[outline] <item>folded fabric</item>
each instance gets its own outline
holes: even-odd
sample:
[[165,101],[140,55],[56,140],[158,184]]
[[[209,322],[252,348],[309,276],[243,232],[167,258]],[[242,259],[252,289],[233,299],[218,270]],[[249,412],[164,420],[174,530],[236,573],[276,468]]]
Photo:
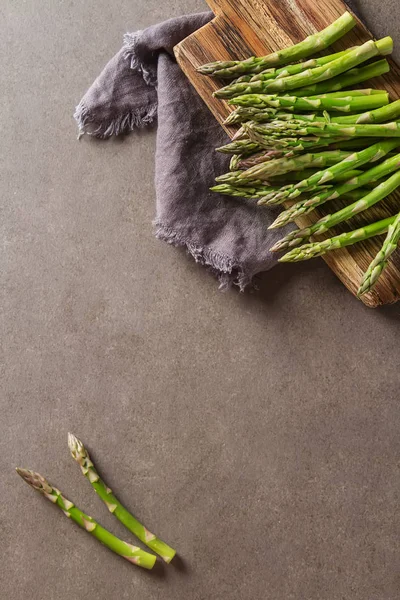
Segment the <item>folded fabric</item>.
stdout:
[[222,287],[235,283],[243,290],[257,273],[270,269],[277,262],[277,255],[269,252],[269,248],[284,234],[286,230],[267,230],[268,225],[276,218],[277,210],[258,208],[253,201],[225,197],[208,191],[216,176],[228,171],[228,158],[214,151],[229,140],[176,63],[173,53],[173,46],[214,17],[210,12],[175,18],[141,31],[125,35],[123,47],[109,62],[78,105],[75,115],[81,134],[85,133],[101,138],[117,135],[158,121],[156,148],[156,204],[155,233],[158,238],[177,246],[184,246],[196,260],[209,267],[217,275]]

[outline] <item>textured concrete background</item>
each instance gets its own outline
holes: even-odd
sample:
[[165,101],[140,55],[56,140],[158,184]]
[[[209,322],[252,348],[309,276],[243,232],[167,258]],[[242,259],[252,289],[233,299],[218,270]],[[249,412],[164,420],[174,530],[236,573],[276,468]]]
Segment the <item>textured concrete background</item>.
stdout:
[[[79,0],[3,0],[0,6],[1,164],[2,227],[4,231],[2,274],[3,307],[2,340],[6,368],[1,403],[0,467],[1,471],[1,542],[0,597],[9,600],[119,599],[166,600],[394,600],[400,596],[399,561],[399,332],[400,304],[372,312],[352,297],[321,261],[278,268],[261,278],[259,293],[219,292],[214,278],[182,253],[153,239],[151,225],[154,209],[153,171],[154,131],[103,144],[84,139],[78,145],[72,109],[102,66],[120,46],[123,33],[175,15],[205,9],[202,0],[137,1]],[[183,560],[156,574],[145,573],[107,551],[26,486],[12,471],[16,464],[37,469],[117,534],[130,538],[95,496],[67,451],[66,434],[69,429],[86,441],[107,481],[141,519],[180,551]],[[397,32],[400,19],[397,3],[369,1],[361,4],[370,24],[379,33]]]

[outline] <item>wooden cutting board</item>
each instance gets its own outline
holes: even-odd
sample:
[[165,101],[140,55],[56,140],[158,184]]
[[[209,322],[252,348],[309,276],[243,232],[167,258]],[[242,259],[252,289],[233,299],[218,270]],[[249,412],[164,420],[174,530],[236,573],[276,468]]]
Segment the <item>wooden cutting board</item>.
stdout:
[[[207,105],[221,124],[231,109],[225,102],[212,97],[212,92],[224,84],[197,73],[196,66],[216,60],[241,59],[254,55],[264,55],[302,40],[308,35],[325,28],[348,9],[341,0],[244,0],[206,0],[216,17],[209,23],[188,37],[174,48],[178,63]],[[348,289],[355,295],[363,273],[381,246],[384,237],[380,236],[327,254],[323,258]],[[396,302],[400,297],[400,250],[393,254],[389,265],[373,291],[363,296],[362,301],[370,307]],[[396,192],[371,209],[354,217],[350,223],[352,229],[397,213],[400,209],[400,192]],[[386,89],[394,100],[400,97],[400,70],[392,60],[392,69],[390,73],[359,86]],[[354,29],[332,47],[335,52],[364,42],[373,36],[360,22]],[[342,206],[337,200],[296,221],[298,226],[303,227],[314,222],[329,211]],[[350,229],[348,223],[330,230],[329,237]],[[231,137],[236,129],[225,128]]]

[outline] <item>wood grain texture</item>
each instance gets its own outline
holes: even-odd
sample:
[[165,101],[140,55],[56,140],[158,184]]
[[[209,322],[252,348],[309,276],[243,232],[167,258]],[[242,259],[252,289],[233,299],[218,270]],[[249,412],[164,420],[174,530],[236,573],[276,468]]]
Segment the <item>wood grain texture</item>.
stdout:
[[[341,0],[319,0],[318,4],[311,0],[206,0],[217,17],[175,47],[175,53],[178,63],[216,118],[231,136],[236,129],[223,126],[223,121],[232,109],[225,102],[212,97],[212,92],[225,84],[195,72],[199,65],[216,60],[241,59],[254,55],[263,55],[300,41],[308,35],[325,28],[348,9]],[[323,258],[348,289],[355,295],[363,273],[381,246],[383,240],[382,236],[326,254]],[[390,263],[373,291],[363,296],[362,301],[370,307],[396,302],[400,297],[400,252],[396,251],[392,256]],[[365,212],[354,217],[348,224],[340,225],[332,229],[327,237],[349,230],[349,225],[354,228],[397,213],[400,207],[400,193],[396,192],[387,199]],[[391,60],[391,73],[368,82],[367,87],[385,88],[393,99],[400,97],[400,71],[397,65]],[[365,42],[373,36],[359,21],[357,27],[332,46],[332,52]],[[299,227],[307,226],[326,214],[341,207],[341,202],[337,200],[295,221]]]

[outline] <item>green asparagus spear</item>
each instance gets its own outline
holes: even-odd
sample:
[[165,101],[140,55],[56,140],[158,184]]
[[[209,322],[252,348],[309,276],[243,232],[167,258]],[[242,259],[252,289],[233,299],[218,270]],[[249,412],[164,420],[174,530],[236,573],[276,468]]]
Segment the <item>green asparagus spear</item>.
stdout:
[[[350,171],[344,173],[348,178],[345,182],[328,190],[296,203],[291,207],[280,214],[273,225],[279,227],[293,221],[300,216],[307,214],[326,202],[337,198],[352,190],[357,189],[371,182],[375,182],[392,173],[400,168],[400,154],[398,154],[362,173],[358,176],[350,176]],[[278,251],[304,243],[312,234],[309,227],[300,230],[296,230],[288,234],[274,245],[271,251]],[[261,199],[260,204],[269,204]]]
[[210,188],[210,192],[211,191],[225,195],[236,197],[255,199],[261,198],[270,191],[280,189],[280,187],[276,186],[275,187],[266,185],[267,186],[257,186],[253,187],[247,186],[234,186],[227,184],[219,184]]
[[231,105],[250,107],[287,109],[303,111],[317,110],[321,111],[325,110],[343,112],[359,112],[381,107],[389,104],[389,96],[387,92],[369,96],[347,96],[338,97],[336,93],[332,96],[328,94],[317,96],[312,96],[305,98],[299,98],[295,96],[281,96],[261,94],[247,94],[235,97],[227,102]]
[[321,118],[321,114],[313,113],[315,114],[295,114],[292,112],[287,112],[280,109],[251,107],[239,106],[228,115],[224,122],[227,125],[232,125],[242,123],[247,121],[264,122],[272,121],[276,119],[281,120],[300,120],[313,121]]
[[130,531],[139,539],[150,548],[161,556],[165,562],[169,563],[175,555],[176,551],[159,539],[152,533],[145,528],[120,502],[99,476],[84,445],[72,434],[68,434],[68,444],[73,458],[77,461],[81,468],[82,472],[90,482],[96,492],[106,505],[109,511]]
[[387,236],[384,241],[381,249],[369,266],[364,275],[357,293],[358,297],[370,291],[377,282],[382,273],[387,266],[389,257],[397,249],[400,238],[400,212],[396,217],[391,225],[389,225]]
[[381,123],[388,121],[392,121],[400,117],[400,99],[383,107],[357,115],[342,116],[331,118],[331,121],[337,123],[351,123],[358,124]]
[[397,216],[393,216],[355,230],[341,234],[323,241],[303,245],[299,248],[295,248],[279,259],[279,262],[298,262],[320,256],[330,251],[354,244],[382,234],[386,232],[391,224],[393,224]]
[[386,59],[382,59],[380,60],[362,67],[357,67],[329,80],[323,81],[310,86],[309,85],[291,91],[291,95],[303,97],[343,90],[351,86],[353,86],[384,74],[390,71],[390,65]]
[[236,170],[243,169],[247,169],[254,165],[258,164],[279,158],[284,157],[284,152],[277,150],[272,150],[266,151],[264,150],[254,154],[247,157],[241,157],[236,166]]
[[400,137],[400,121],[396,121],[388,123],[374,124],[348,124],[320,122],[316,121],[311,123],[291,124],[287,121],[284,126],[286,128],[280,132],[285,131],[286,135],[294,135],[297,137],[314,135],[320,137],[325,135],[332,136],[338,136],[350,138],[355,137],[377,137],[384,138],[389,137],[391,138]]
[[[262,185],[257,184],[253,186],[238,186],[224,183],[213,186],[209,188],[211,191],[219,193],[223,195],[227,195],[235,197],[239,197],[255,199],[261,199],[268,193],[282,189],[283,184],[279,181],[275,186],[275,182],[271,180]],[[320,191],[324,191],[327,189],[323,186],[316,186],[313,191],[316,193]],[[364,195],[369,192],[364,190]]]
[[[275,202],[285,199],[295,199],[299,194],[309,190],[309,186],[325,184],[333,179],[339,174],[358,167],[370,162],[376,162],[400,144],[396,139],[383,141],[361,150],[352,154],[345,159],[332,166],[327,169],[321,171],[310,178],[293,185],[289,189],[279,193],[274,196]],[[242,179],[245,179],[247,174],[251,171],[251,176],[256,179],[262,179],[262,172],[260,176],[261,165],[242,173]],[[273,198],[266,197],[265,201]]]
[[203,65],[197,69],[200,73],[208,75],[214,75],[223,78],[229,78],[234,77],[241,73],[259,72],[266,68],[298,61],[307,57],[326,48],[342,37],[353,28],[356,22],[352,15],[346,11],[342,16],[322,31],[309,36],[302,42],[263,57],[251,57],[246,60],[240,61],[218,61]]
[[91,517],[84,513],[65,497],[62,494],[58,489],[50,485],[48,481],[38,473],[28,470],[17,468],[17,472],[28,484],[41,493],[49,500],[60,508],[61,508],[65,515],[70,518],[111,550],[123,557],[132,563],[147,569],[152,569],[156,560],[155,556],[144,551],[137,547],[123,541],[116,537],[100,525]]
[[248,139],[238,140],[234,141],[216,149],[216,151],[223,153],[230,154],[243,154],[241,155],[251,154],[260,150],[262,148],[259,144]]
[[[350,152],[335,150],[326,152],[314,153],[310,153],[302,155],[296,155],[289,158],[285,157],[257,165],[245,171],[230,172],[217,177],[216,181],[220,183],[229,183],[241,185],[252,185],[255,180],[267,180],[271,177],[281,175],[293,171],[316,167],[322,167],[335,164],[350,156]],[[348,170],[353,169],[350,164]]]

